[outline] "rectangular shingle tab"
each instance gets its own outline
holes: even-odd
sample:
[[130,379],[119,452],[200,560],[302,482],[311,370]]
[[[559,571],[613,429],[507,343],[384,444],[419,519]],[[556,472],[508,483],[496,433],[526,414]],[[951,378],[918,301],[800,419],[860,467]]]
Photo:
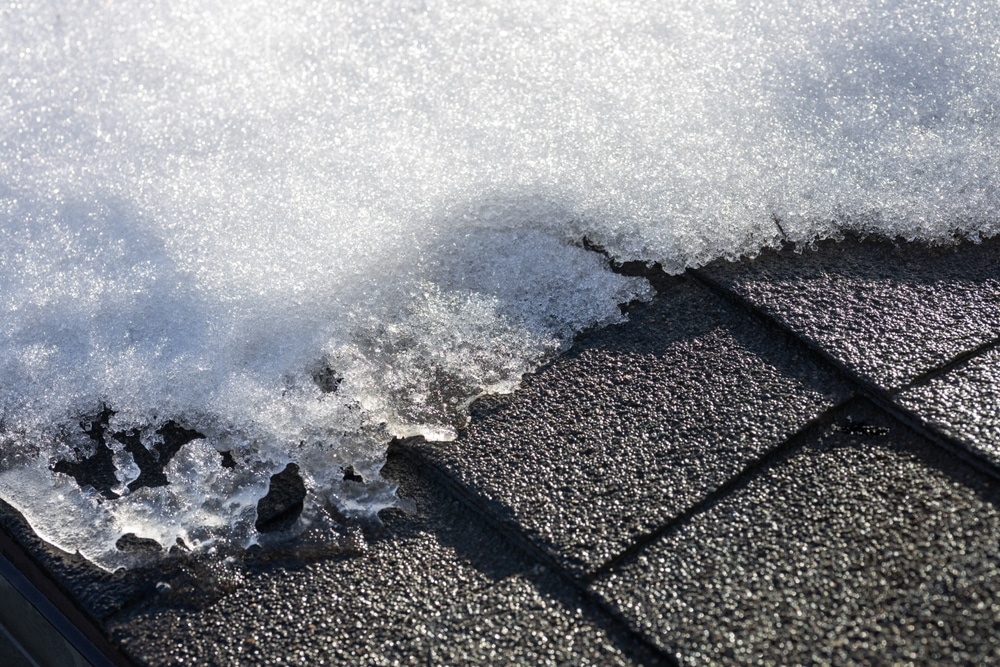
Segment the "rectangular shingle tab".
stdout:
[[622,626],[572,588],[553,581],[554,575],[528,560],[461,505],[415,474],[405,461],[390,458],[386,475],[401,482],[401,495],[417,502],[417,515],[387,512],[385,530],[366,553],[308,561],[290,557],[243,576],[237,570],[228,575],[232,580],[218,599],[197,605],[174,587],[109,621],[108,628],[132,658],[147,665],[203,664],[398,665],[454,664],[611,665],[662,664],[662,658],[641,645]]
[[489,503],[495,513],[510,522],[577,576],[594,570],[702,499],[801,428],[805,423],[848,396],[849,392],[810,352],[779,331],[765,327],[707,289],[682,280],[659,295],[652,304],[631,313],[632,322],[596,333],[535,376],[529,376],[514,396],[485,399],[475,406],[470,427],[454,442],[417,445],[426,456]]
[[896,399],[899,404],[916,415],[930,427],[964,444],[1000,468],[1000,349],[992,349],[941,375],[901,393]]
[[890,420],[864,402],[859,404],[786,458],[775,462],[737,491],[676,528],[594,583],[595,589],[622,613],[683,664],[995,664],[1000,658],[1000,494],[984,475]]
[[833,357],[858,377],[885,390],[893,390],[1000,336],[1000,237],[980,243],[954,247],[934,247],[869,240],[819,243],[816,249],[797,253],[766,252],[752,262],[717,263],[701,271],[702,275],[739,295]]

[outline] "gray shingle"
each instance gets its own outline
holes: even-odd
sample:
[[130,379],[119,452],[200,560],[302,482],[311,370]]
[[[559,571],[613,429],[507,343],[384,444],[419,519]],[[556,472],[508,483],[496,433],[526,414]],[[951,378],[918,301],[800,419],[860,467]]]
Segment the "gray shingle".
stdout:
[[593,570],[628,547],[634,540],[654,530],[726,482],[756,458],[775,447],[815,416],[847,396],[848,389],[817,364],[810,353],[692,282],[680,281],[647,306],[632,313],[632,322],[598,332],[525,382],[513,396],[487,399],[476,405],[471,425],[455,442],[418,445],[423,453],[490,503],[494,511],[521,530],[565,567],[579,575]]
[[1000,350],[993,349],[944,374],[900,394],[896,399],[901,405],[920,417],[927,425],[963,443],[1000,467]]
[[235,665],[259,664],[320,665],[532,664],[633,665],[636,655],[649,664],[657,664],[657,657],[633,642],[622,629],[574,590],[531,563],[461,505],[412,473],[405,461],[394,460],[386,467],[389,477],[401,480],[401,493],[417,502],[416,516],[387,512],[385,530],[365,554],[304,562],[292,559],[242,578],[229,594],[207,604],[192,605],[166,594],[112,620],[107,626],[128,654],[144,665],[196,664]]
[[934,248],[919,244],[901,244],[869,240],[820,243],[816,251],[807,250],[801,254],[766,252],[754,261],[734,264],[718,263],[704,269],[702,275],[733,291],[830,355],[862,379],[886,390],[898,389],[928,371],[939,367],[952,359],[1000,336],[1000,237],[978,244]]
[[977,472],[881,415],[865,403],[783,460],[776,462],[742,488],[668,534],[595,583],[596,590],[684,664],[994,664],[1000,657],[1000,492]]

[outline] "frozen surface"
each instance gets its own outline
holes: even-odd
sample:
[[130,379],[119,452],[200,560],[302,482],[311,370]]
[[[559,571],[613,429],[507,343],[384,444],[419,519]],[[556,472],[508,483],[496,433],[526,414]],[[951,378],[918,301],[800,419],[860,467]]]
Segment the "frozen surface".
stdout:
[[[378,475],[389,436],[419,433],[438,438],[452,434],[469,400],[484,391],[505,391],[581,329],[620,320],[618,303],[647,295],[647,285],[609,273],[604,259],[580,247],[585,236],[621,259],[659,260],[672,271],[790,240],[803,243],[848,229],[934,241],[997,233],[1000,136],[1000,9],[992,2],[750,3],[496,2],[146,2],[38,2],[0,8],[0,493],[22,510],[42,536],[111,568],[128,560],[113,544],[122,533],[196,545],[254,541],[253,508],[272,474],[297,461],[313,497],[346,512],[371,513],[395,500]],[[170,422],[200,433],[162,468],[169,485],[132,488],[140,471],[131,452],[113,434],[131,434],[154,456],[157,431]],[[94,456],[96,442],[80,427],[107,408],[113,411],[106,429],[115,470],[113,494],[83,488],[53,466]],[[231,452],[233,469],[212,453]]]

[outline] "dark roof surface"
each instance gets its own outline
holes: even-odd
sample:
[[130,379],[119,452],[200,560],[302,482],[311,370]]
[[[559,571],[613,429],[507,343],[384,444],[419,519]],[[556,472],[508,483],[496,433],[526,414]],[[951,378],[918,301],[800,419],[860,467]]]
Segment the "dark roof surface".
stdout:
[[292,549],[230,558],[172,558],[155,568],[109,575],[40,542],[9,505],[0,507],[2,551],[117,664],[175,665],[326,664],[873,664],[989,664],[1000,657],[1000,240],[938,248],[852,238],[799,252],[767,252],[752,261],[715,265],[660,281],[655,301],[632,309],[629,322],[583,336],[570,351],[526,379],[518,393],[477,401],[469,425],[453,443],[395,442],[384,472],[417,507],[416,513],[383,512],[384,527],[351,527],[360,537],[325,553]]

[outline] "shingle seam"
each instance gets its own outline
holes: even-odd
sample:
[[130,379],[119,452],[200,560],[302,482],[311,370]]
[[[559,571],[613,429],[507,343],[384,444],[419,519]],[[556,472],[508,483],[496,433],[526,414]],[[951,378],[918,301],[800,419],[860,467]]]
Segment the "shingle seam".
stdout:
[[845,381],[864,392],[877,393],[881,392],[881,388],[849,368],[815,341],[801,334],[780,320],[761,309],[741,295],[697,270],[690,269],[684,274],[691,280],[703,286],[733,305],[739,308],[762,324],[781,333],[797,345],[805,348],[824,365]]
[[762,310],[739,294],[698,271],[691,269],[685,274],[750,315],[805,347],[833,370],[841,379],[854,387],[856,393],[868,399],[893,419],[996,480],[1000,481],[1000,468],[982,454],[965,443],[946,434],[926,422],[913,412],[901,406],[895,399],[899,393],[932,380],[991,350],[1000,346],[1000,338],[991,340],[956,356],[944,364],[924,373],[900,388],[884,389],[860,376],[808,337],[803,336],[777,318]]
[[996,482],[1000,483],[1000,467],[980,452],[961,440],[951,437],[927,422],[918,415],[897,403],[892,397],[883,395],[865,396],[895,420],[944,450],[968,464],[978,471],[988,476]]
[[921,374],[901,387],[887,391],[888,395],[894,397],[906,391],[926,384],[966,364],[976,358],[1000,346],[1000,336],[971,349],[957,355],[945,363]]
[[[572,589],[580,593],[584,599],[616,626],[619,631],[645,650],[656,662],[645,664],[658,664],[678,667],[677,661],[632,624],[589,587],[590,577],[576,577],[523,533],[518,525],[497,515],[490,507],[485,499],[454,478],[452,474],[409,444],[422,439],[418,436],[402,440],[392,440],[389,451],[403,456],[414,465],[417,471],[472,511],[482,522],[505,538],[529,560],[541,565]],[[609,640],[615,642],[614,636],[608,633]]]
[[717,488],[704,496],[700,500],[655,529],[634,539],[628,547],[593,570],[587,577],[588,582],[596,581],[624,562],[629,560],[646,547],[664,536],[677,530],[693,518],[750,482],[761,470],[782,459],[797,449],[809,439],[817,435],[852,408],[858,402],[858,397],[852,395],[807,422],[794,433],[761,455],[753,459],[742,469]]

